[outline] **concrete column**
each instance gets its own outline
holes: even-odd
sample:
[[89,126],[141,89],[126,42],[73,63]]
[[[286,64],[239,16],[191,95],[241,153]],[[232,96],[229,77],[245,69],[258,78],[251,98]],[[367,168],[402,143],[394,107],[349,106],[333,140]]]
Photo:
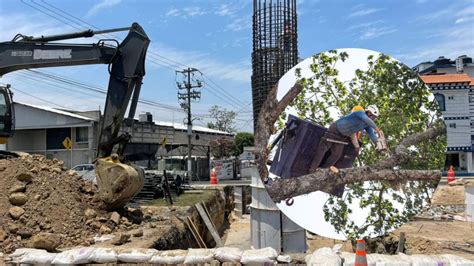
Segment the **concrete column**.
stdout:
[[471,172],[470,173],[474,172],[473,156],[473,152],[467,152],[466,155],[467,172]]
[[[88,151],[89,149],[88,156],[88,163],[92,163],[92,162],[95,158],[94,148],[95,144],[94,138],[95,134],[94,130],[95,132],[96,127],[94,127],[94,122],[91,122],[88,128]],[[98,135],[98,132],[97,133]]]

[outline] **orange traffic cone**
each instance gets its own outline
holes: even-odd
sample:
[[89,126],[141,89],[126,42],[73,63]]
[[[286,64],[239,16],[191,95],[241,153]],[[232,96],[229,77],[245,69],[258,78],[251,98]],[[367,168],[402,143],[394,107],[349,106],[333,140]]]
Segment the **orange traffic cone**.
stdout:
[[447,179],[448,183],[449,183],[455,180],[455,176],[454,167],[451,165],[449,168],[448,172],[447,173]]
[[366,266],[368,265],[367,261],[366,252],[366,244],[364,240],[362,238],[361,240],[357,240],[356,253],[355,261],[354,266]]
[[210,176],[210,184],[218,184],[217,175],[217,174],[214,167],[211,171]]

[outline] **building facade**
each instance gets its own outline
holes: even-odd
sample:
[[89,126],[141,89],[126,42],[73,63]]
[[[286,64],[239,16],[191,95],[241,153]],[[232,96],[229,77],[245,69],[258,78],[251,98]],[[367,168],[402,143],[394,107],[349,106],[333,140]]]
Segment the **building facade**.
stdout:
[[446,125],[447,135],[447,151],[446,166],[454,165],[457,175],[474,175],[474,162],[473,158],[474,146],[474,66],[470,57],[462,56],[455,60],[451,60],[444,58],[439,58],[434,63],[428,62],[422,63],[416,66],[415,70],[419,71],[423,80],[431,89],[442,113]]
[[[21,151],[36,154],[40,154],[44,155],[49,159],[56,158],[64,161],[66,167],[72,167],[77,164],[90,163],[94,160],[96,147],[96,138],[98,130],[99,111],[93,112],[73,112],[60,110],[48,107],[46,107],[14,102],[15,116],[15,132],[12,138],[7,141],[6,150],[15,151]],[[71,149],[67,149],[63,143],[66,139],[70,139],[72,144]]]
[[[70,168],[78,164],[92,163],[96,156],[98,135],[99,131],[100,111],[77,112],[61,110],[49,107],[39,106],[23,103],[14,103],[16,130],[12,138],[8,139],[5,149],[11,151],[20,151],[45,155],[48,159],[56,158],[64,161],[66,167]],[[187,154],[187,131],[185,125],[168,122],[154,121],[150,114],[146,114],[146,119],[135,120],[131,125],[122,124],[121,133],[126,132],[130,134],[132,138],[124,154],[131,156],[129,160],[148,161],[157,157],[179,157]],[[233,134],[198,126],[193,126],[192,155],[197,158],[209,157],[209,142],[214,139],[224,137],[233,139]],[[68,150],[65,140],[69,139],[72,145]]]

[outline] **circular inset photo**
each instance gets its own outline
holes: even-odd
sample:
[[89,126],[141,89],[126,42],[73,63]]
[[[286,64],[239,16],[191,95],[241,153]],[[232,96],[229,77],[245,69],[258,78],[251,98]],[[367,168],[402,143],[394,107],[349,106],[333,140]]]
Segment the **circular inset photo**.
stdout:
[[445,162],[446,139],[445,126],[435,98],[416,72],[395,59],[379,52],[362,49],[338,49],[317,54],[299,63],[281,78],[276,89],[269,96],[275,98],[262,108],[257,129],[257,146],[264,160],[258,161],[260,173],[270,196],[284,214],[304,229],[321,236],[342,240],[381,236],[407,222],[430,203],[430,199],[441,177]]

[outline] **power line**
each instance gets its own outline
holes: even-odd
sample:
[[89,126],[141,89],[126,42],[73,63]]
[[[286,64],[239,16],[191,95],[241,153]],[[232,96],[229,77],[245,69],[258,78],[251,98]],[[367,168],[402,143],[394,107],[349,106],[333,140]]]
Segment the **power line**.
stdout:
[[[92,85],[88,85],[75,80],[67,79],[63,77],[57,77],[53,74],[48,73],[44,73],[36,70],[26,70],[30,72],[33,76],[20,72],[15,74],[34,81],[43,83],[61,89],[68,91],[72,90],[78,93],[94,97],[94,96],[86,94],[82,91],[75,90],[70,87],[66,87],[56,84],[60,84],[62,83],[73,86],[77,88],[84,89],[97,93],[103,94],[107,94],[106,90]],[[143,99],[139,99],[139,103],[158,108],[168,110],[175,112],[183,112],[181,109],[156,102],[148,100]],[[48,80],[43,79],[46,77]]]
[[[26,92],[15,87],[11,87],[9,88],[15,91],[19,92],[31,97],[48,103],[62,108],[69,109],[69,107],[64,106],[42,98],[35,96]],[[8,84],[1,82],[0,83],[3,84],[5,86]]]
[[[83,20],[43,0],[41,0],[45,5],[36,2],[33,0],[31,0],[32,3],[57,15],[77,25],[82,26],[84,24],[95,29],[99,29],[98,27]],[[151,60],[149,61],[155,64],[169,69],[174,71],[176,70],[169,66],[182,66],[189,67],[186,65],[155,53],[149,50],[150,57],[155,60]],[[208,77],[205,78],[218,87],[216,90],[219,90],[225,94],[231,99],[233,100],[232,102],[226,98],[220,97],[216,94],[210,91],[213,95],[226,102],[240,109],[243,103],[239,101],[236,97],[229,93]],[[46,15],[64,23],[76,29],[81,29],[53,15],[27,3],[23,0],[21,2],[42,13]],[[112,34],[107,33],[106,35],[119,39],[118,37]],[[60,14],[62,13],[68,15],[66,16]],[[46,5],[52,7],[49,8],[45,6]],[[52,8],[57,11],[50,9]],[[56,11],[62,12],[59,13]],[[78,23],[78,21],[82,23]],[[237,103],[237,105],[234,104]]]
[[[59,14],[56,12],[38,3],[33,0],[31,0],[33,3],[42,7],[74,23],[77,25],[83,26],[84,24],[97,30],[101,29],[100,28],[67,12],[66,11],[55,6],[49,3],[44,0],[42,0],[43,3],[60,12],[69,16],[82,23],[78,23],[69,18]],[[154,59],[159,60],[169,65],[181,67],[183,66],[185,67],[189,67],[186,65],[181,63],[150,51],[149,50],[149,54],[155,55]],[[109,33],[105,34],[104,34],[118,39],[119,38],[115,35]],[[174,64],[167,63],[166,61],[172,62]],[[161,59],[156,57],[160,57],[164,59]]]
[[203,73],[203,77],[219,88],[229,97],[235,100],[235,102],[241,105],[244,105],[244,103],[239,100],[233,95],[231,94],[226,90],[221,87],[206,75],[204,74]]
[[[83,82],[53,74],[36,70],[27,70],[27,71],[47,77],[52,79],[79,87],[105,94],[107,93],[107,90],[99,87],[95,85],[88,84]],[[167,109],[180,112],[182,110],[176,107],[160,103],[142,98],[143,99],[139,99],[139,102],[145,104],[149,104],[158,106]]]

